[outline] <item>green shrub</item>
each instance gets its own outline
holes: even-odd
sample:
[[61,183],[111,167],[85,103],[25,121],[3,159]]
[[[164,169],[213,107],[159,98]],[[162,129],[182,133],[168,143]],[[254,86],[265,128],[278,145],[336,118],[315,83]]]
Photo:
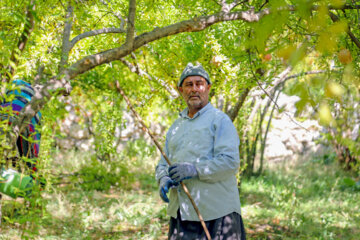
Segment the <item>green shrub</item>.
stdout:
[[84,190],[91,190],[106,191],[110,189],[110,187],[115,186],[115,187],[129,189],[134,181],[134,176],[130,173],[128,168],[125,163],[118,160],[108,161],[100,161],[94,156],[89,159],[91,160],[83,166],[75,177],[75,182],[78,182]]

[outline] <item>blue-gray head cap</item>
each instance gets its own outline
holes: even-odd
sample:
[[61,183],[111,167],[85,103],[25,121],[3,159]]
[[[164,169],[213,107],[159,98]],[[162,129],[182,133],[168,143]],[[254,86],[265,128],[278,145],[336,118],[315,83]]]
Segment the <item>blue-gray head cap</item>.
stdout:
[[200,64],[196,66],[195,67],[192,63],[188,63],[186,67],[182,73],[180,79],[178,83],[178,87],[181,87],[184,80],[185,79],[189,76],[200,76],[204,78],[208,83],[208,84],[212,84],[211,83],[209,75]]

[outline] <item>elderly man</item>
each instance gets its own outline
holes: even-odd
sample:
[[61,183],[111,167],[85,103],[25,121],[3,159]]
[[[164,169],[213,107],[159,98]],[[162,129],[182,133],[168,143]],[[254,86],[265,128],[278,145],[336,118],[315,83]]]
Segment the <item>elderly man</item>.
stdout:
[[[229,240],[245,239],[245,233],[241,216],[240,202],[236,176],[239,166],[239,153],[238,149],[239,139],[235,128],[228,116],[212,106],[209,102],[209,92],[212,85],[208,74],[201,65],[195,66],[189,63],[183,72],[178,83],[178,89],[187,104],[187,108],[180,113],[180,117],[175,121],[168,131],[166,137],[165,152],[172,163],[170,167],[162,157],[156,168],[156,178],[159,182],[161,199],[169,203],[167,213],[171,216],[169,230],[168,239],[206,239],[206,236],[196,213],[190,201],[182,189],[178,187],[181,180],[186,184],[209,230],[212,239],[225,239]],[[166,195],[170,191],[169,199]]]

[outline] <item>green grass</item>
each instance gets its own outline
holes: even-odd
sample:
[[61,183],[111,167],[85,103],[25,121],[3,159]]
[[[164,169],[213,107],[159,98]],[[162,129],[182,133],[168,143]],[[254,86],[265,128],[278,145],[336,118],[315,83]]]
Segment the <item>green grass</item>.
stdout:
[[[166,206],[160,199],[153,173],[155,161],[134,159],[118,158],[111,166],[122,165],[119,175],[100,176],[107,173],[106,166],[97,171],[88,168],[89,174],[84,177],[60,179],[64,184],[53,185],[41,193],[42,197],[34,200],[30,203],[19,200],[3,199],[2,204],[4,218],[0,230],[0,239],[138,239],[166,239],[168,218],[166,214]],[[249,239],[357,239],[360,234],[360,192],[343,184],[348,175],[333,164],[326,164],[319,162],[309,161],[286,166],[274,165],[261,176],[256,178],[244,179],[241,185],[242,214]],[[60,166],[79,172],[92,160],[88,157],[72,153],[54,161],[58,171],[66,171]],[[114,182],[115,186],[96,184],[92,185],[85,180],[93,180]],[[119,177],[120,182],[113,179]]]
[[310,161],[303,163],[299,163],[295,165],[290,169],[279,166],[277,169],[266,171],[261,177],[248,179],[243,181],[242,186],[241,196],[243,207],[243,213],[247,226],[248,234],[251,239],[352,239],[358,239],[360,232],[360,213],[359,209],[360,193],[342,185],[342,180],[348,176],[334,165],[326,165]]

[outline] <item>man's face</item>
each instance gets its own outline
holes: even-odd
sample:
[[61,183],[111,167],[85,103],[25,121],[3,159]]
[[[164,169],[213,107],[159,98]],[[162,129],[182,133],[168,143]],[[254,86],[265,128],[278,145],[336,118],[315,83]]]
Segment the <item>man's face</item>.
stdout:
[[211,87],[203,77],[199,76],[189,76],[184,80],[182,86],[178,88],[180,92],[187,104],[189,109],[198,109],[198,110],[202,108],[208,103],[209,97],[209,92]]

